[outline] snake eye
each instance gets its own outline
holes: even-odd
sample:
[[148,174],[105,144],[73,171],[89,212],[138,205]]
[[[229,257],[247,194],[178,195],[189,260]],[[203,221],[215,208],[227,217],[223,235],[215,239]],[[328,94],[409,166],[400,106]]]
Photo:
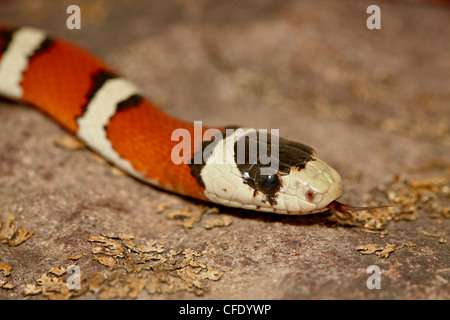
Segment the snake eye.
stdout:
[[279,190],[281,184],[279,178],[277,174],[272,174],[274,175],[260,175],[257,180],[257,185],[259,190],[265,194],[273,194],[277,191]]

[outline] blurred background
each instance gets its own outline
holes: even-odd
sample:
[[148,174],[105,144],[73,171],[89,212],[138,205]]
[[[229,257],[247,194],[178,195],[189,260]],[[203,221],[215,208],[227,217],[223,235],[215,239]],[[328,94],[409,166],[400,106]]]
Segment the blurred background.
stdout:
[[[388,184],[400,176],[414,179],[447,178],[446,188],[440,179],[440,210],[448,215],[448,181],[450,174],[450,1],[400,0],[244,0],[162,0],[158,1],[110,0],[49,1],[45,0],[0,0],[0,24],[38,27],[57,37],[66,39],[90,50],[140,87],[143,93],[169,114],[189,121],[202,120],[206,126],[241,125],[279,130],[282,137],[311,145],[324,160],[340,172],[346,183],[342,202],[360,206],[374,199],[372,189],[384,183]],[[326,228],[313,217],[291,218],[232,211],[233,224],[228,228],[206,231],[199,226],[187,231],[153,211],[159,201],[169,201],[176,209],[192,202],[104,172],[105,165],[93,163],[87,153],[62,152],[51,143],[63,134],[52,122],[27,108],[1,102],[0,109],[0,211],[15,213],[36,230],[29,253],[48,248],[39,254],[29,255],[25,244],[2,256],[4,262],[13,266],[20,283],[30,282],[50,267],[48,261],[64,261],[68,251],[90,250],[86,241],[89,235],[109,230],[135,233],[168,242],[172,246],[207,251],[207,261],[226,273],[212,288],[208,298],[288,299],[309,298],[448,298],[448,248],[424,237],[422,231],[448,233],[448,220],[432,220],[427,215],[390,225],[388,239],[349,228]],[[406,241],[417,243],[417,248],[398,252],[388,259],[360,255],[355,249],[359,244],[387,242],[402,245]],[[366,267],[373,263],[380,265],[384,275],[383,290],[369,292],[365,287]],[[81,30],[68,30],[66,7],[75,3],[81,8]],[[370,16],[365,10],[374,3],[381,9],[381,29],[369,30],[365,24]],[[86,270],[98,270],[98,263],[79,263]],[[22,297],[19,289],[6,297]],[[193,298],[189,294],[174,297]],[[17,208],[27,208],[22,215]],[[438,199],[435,192],[429,199]]]

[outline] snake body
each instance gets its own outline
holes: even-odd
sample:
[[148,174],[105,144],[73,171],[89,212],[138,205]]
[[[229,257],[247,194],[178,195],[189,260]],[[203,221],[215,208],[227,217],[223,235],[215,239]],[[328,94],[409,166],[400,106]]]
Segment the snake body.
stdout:
[[[258,130],[242,127],[229,127],[215,128],[214,136],[197,143],[194,138],[190,142],[190,153],[182,155],[189,161],[173,161],[173,153],[180,141],[172,137],[174,132],[181,129],[193,136],[198,128],[192,123],[177,119],[158,109],[150,100],[146,99],[135,85],[87,51],[63,40],[51,38],[43,31],[27,27],[11,29],[0,26],[0,95],[13,100],[24,102],[44,112],[106,159],[131,175],[145,182],[182,195],[233,207],[287,214],[306,214],[327,210],[343,192],[342,180],[338,173],[319,158],[314,150],[306,145],[269,135],[264,144]],[[272,168],[259,157],[250,162],[252,154],[247,151],[239,160],[238,147],[240,142],[249,148],[252,142],[271,155],[277,164],[276,170],[263,173],[263,169]],[[199,161],[193,161],[198,153],[207,154]],[[201,136],[212,128],[201,127]]]

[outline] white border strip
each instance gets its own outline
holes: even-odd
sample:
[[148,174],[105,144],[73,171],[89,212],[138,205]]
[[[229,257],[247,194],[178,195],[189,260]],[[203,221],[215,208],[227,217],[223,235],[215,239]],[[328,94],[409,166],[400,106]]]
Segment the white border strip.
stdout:
[[0,94],[11,99],[21,99],[23,95],[23,90],[21,86],[21,82],[23,77],[23,73],[28,67],[30,56],[36,51],[46,38],[46,34],[42,31],[37,29],[27,27],[23,27],[14,32],[10,43],[9,44],[0,61]]
[[115,151],[111,143],[108,139],[105,128],[108,124],[112,116],[116,113],[117,105],[131,96],[138,93],[136,87],[128,80],[121,78],[114,78],[106,81],[100,89],[96,93],[87,106],[83,116],[77,119],[78,127],[77,136],[89,146],[100,154],[106,159],[122,169],[136,177],[143,179],[142,175],[136,171],[128,160],[121,158],[119,154]]

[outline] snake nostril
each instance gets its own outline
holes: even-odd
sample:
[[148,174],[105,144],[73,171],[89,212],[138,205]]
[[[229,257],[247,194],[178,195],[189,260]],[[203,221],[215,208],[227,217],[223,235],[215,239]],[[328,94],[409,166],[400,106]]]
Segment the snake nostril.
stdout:
[[306,199],[311,202],[314,201],[315,197],[315,193],[313,191],[309,190],[305,193],[305,195]]

